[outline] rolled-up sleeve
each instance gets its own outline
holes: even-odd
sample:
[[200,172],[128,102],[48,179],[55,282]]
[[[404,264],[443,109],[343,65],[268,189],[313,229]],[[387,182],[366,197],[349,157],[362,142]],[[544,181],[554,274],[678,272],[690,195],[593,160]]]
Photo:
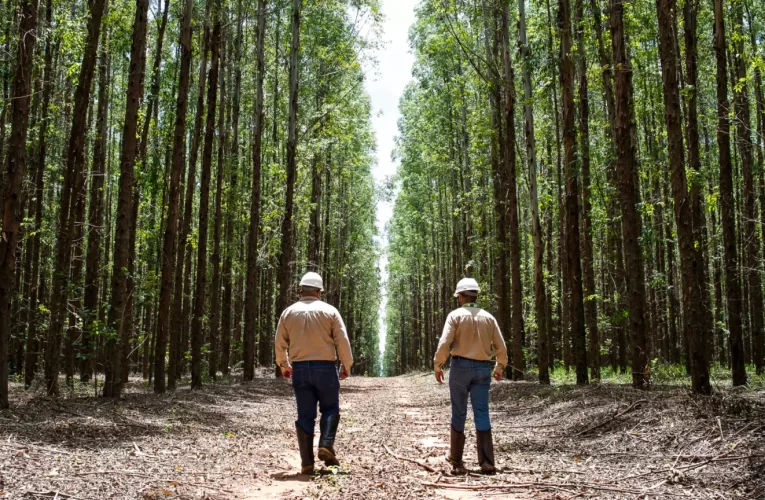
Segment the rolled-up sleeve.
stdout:
[[439,342],[434,359],[434,368],[439,371],[448,359],[456,330],[456,326],[452,315],[450,314],[447,318],[443,330],[442,335]]
[[289,347],[289,334],[286,323],[287,323],[287,310],[281,316],[278,323],[275,344],[275,358],[277,365],[283,369],[287,369],[291,368],[288,351]]
[[496,319],[493,323],[494,325],[492,339],[492,346],[496,356],[496,369],[504,370],[504,369],[508,362],[507,348]]
[[332,335],[336,348],[338,357],[342,364],[349,373],[352,365],[353,365],[353,359],[351,347],[348,336],[347,329],[341,316],[338,312],[333,315],[332,326]]

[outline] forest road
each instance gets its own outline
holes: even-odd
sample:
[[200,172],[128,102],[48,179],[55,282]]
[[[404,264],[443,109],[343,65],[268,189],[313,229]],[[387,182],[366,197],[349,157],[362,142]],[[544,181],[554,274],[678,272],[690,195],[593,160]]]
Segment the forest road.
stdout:
[[448,498],[558,499],[581,498],[627,499],[662,498],[761,498],[765,493],[765,391],[734,391],[722,388],[712,397],[693,396],[681,385],[654,385],[650,392],[612,384],[542,386],[534,382],[491,382],[491,415],[498,475],[478,475],[472,414],[467,415],[465,461],[469,475],[454,477],[446,460],[449,449],[450,409],[448,384],[438,385],[430,372],[390,378],[352,377],[341,384],[341,421],[335,446],[341,466],[333,471],[321,466],[316,476],[302,476],[295,432],[295,400],[290,382],[272,377],[264,368],[253,382],[210,383],[195,392],[184,385],[171,394],[155,395],[141,379],[132,380],[121,400],[93,398],[93,387],[78,386],[60,399],[46,398],[40,389],[25,391],[17,382],[11,386],[11,410],[0,410],[0,499],[203,499],[207,500],[277,498],[374,499]]

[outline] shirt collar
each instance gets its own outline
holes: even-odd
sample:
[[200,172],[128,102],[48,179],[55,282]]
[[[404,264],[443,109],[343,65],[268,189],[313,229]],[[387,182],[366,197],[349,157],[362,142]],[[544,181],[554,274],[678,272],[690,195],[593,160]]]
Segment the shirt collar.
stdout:
[[473,308],[477,308],[480,307],[476,304],[478,303],[466,303],[461,306],[465,308],[471,307]]
[[300,297],[300,301],[303,302],[311,302],[321,300],[320,298],[309,296],[303,296],[305,297]]

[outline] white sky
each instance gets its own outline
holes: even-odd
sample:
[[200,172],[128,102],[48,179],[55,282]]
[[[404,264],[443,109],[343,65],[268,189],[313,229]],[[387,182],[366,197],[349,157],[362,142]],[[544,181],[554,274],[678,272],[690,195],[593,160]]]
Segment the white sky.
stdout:
[[[397,123],[399,116],[398,106],[399,100],[411,78],[411,69],[415,58],[409,52],[408,31],[410,26],[414,21],[414,0],[381,0],[382,9],[385,19],[383,26],[383,39],[385,43],[377,54],[379,65],[376,72],[369,71],[366,83],[366,89],[371,98],[373,109],[372,121],[377,143],[377,164],[373,172],[375,179],[379,185],[385,178],[395,174],[397,166],[390,158],[394,148],[394,138],[397,134]],[[377,223],[379,232],[382,236],[381,244],[385,244],[386,238],[383,231],[392,214],[392,203],[380,203],[377,207]],[[385,327],[385,309],[387,300],[384,295],[379,316],[380,326],[380,351],[384,350],[386,334]],[[380,264],[383,274],[383,279],[387,281],[387,255],[383,253]]]

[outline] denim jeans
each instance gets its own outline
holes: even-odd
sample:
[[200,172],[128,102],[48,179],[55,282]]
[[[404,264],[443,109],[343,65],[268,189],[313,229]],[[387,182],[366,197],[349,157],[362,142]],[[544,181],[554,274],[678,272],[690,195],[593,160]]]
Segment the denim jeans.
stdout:
[[306,361],[293,363],[292,383],[295,393],[298,417],[296,424],[309,435],[313,435],[317,413],[317,402],[321,413],[321,420],[325,421],[330,416],[339,413],[339,393],[340,385],[338,371],[335,362],[327,361]]
[[491,430],[489,414],[489,391],[492,373],[491,361],[478,361],[462,358],[452,358],[449,376],[449,382],[452,410],[451,424],[456,431],[463,432],[467,415],[467,405],[469,396],[473,411],[476,430],[481,431]]

